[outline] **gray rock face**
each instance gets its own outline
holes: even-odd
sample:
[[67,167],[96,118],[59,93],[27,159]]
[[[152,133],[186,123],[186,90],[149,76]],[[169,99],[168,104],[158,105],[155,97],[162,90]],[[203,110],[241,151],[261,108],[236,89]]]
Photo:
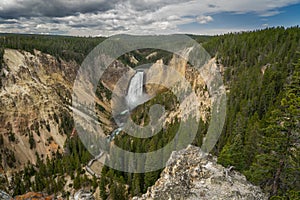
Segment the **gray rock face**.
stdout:
[[1,190],[0,191],[0,199],[3,200],[11,200],[12,198],[6,193]]
[[200,148],[193,146],[189,146],[185,149],[177,152],[173,152],[168,162],[168,165],[162,173],[160,178],[153,187],[148,188],[147,193],[142,195],[142,197],[134,197],[133,200],[164,199],[187,199],[194,200],[198,199],[209,200],[220,199],[227,200],[236,200],[240,199],[251,200],[261,200],[268,199],[267,195],[264,194],[259,187],[253,185],[247,181],[244,175],[236,171],[232,170],[232,167],[227,169],[217,163],[217,159],[216,158],[202,152]]

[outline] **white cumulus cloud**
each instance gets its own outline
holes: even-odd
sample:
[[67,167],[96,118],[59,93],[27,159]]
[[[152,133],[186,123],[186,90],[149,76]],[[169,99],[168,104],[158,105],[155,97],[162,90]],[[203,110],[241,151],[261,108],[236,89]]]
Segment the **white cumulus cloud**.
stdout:
[[198,23],[202,24],[206,24],[213,21],[213,18],[210,16],[198,16],[196,19]]

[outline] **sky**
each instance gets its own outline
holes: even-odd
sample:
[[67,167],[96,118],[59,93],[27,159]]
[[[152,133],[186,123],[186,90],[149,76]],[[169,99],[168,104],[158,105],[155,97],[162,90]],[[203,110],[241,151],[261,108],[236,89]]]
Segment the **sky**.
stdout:
[[138,35],[183,33],[207,35],[212,35],[259,29],[276,26],[283,26],[287,27],[300,25],[300,0],[241,0],[237,1],[229,0],[126,0],[21,0],[2,0],[0,3],[0,32],[5,33],[27,33],[82,36],[108,36],[118,34],[131,34]]

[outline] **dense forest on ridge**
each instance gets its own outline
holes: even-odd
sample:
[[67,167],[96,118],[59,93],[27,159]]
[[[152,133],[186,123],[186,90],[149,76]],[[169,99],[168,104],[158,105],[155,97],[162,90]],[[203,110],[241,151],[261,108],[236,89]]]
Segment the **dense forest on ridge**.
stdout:
[[[231,166],[246,175],[247,179],[256,185],[261,186],[266,193],[270,194],[270,199],[300,199],[300,59],[300,27],[294,27],[288,28],[279,27],[262,30],[208,37],[192,35],[191,37],[200,42],[211,55],[216,58],[217,64],[224,66],[224,82],[228,90],[227,99],[227,111],[226,120],[220,140],[212,153],[217,155],[219,163],[226,167]],[[14,195],[22,194],[30,190],[41,191],[51,194],[61,191],[65,183],[64,176],[69,175],[74,179],[74,188],[79,188],[89,185],[94,189],[100,187],[101,198],[123,199],[144,193],[159,177],[161,170],[142,174],[133,174],[116,171],[107,167],[103,168],[100,179],[88,180],[81,168],[92,158],[77,136],[67,140],[65,145],[68,150],[65,154],[57,154],[53,160],[38,158],[38,163],[35,167],[29,163],[25,169],[16,174],[13,180],[15,186]],[[66,60],[74,60],[80,64],[86,55],[105,38],[90,38],[55,36],[1,34],[0,39],[0,58],[3,59],[3,49],[8,48],[25,50],[31,52],[35,49],[48,53]],[[154,137],[147,142],[138,140],[121,135],[116,138],[116,143],[120,146],[136,152],[149,151],[163,146],[170,141],[178,127],[176,122],[160,133],[159,137]],[[163,102],[172,110],[173,96],[166,91],[165,96],[158,96],[154,101]],[[200,139],[205,133],[208,125],[200,121],[200,130],[193,144],[198,146],[202,144]],[[134,145],[130,147],[126,146],[130,139]],[[35,181],[30,179],[35,175]],[[144,110],[145,106],[137,109]]]

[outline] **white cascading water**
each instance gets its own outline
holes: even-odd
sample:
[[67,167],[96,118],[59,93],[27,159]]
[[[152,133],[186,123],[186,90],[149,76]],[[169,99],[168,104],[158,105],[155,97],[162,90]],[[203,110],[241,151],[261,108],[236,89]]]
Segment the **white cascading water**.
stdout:
[[142,71],[137,71],[135,75],[132,78],[130,82],[126,98],[127,102],[127,106],[128,105],[130,109],[132,109],[137,106],[141,103],[143,102],[143,82],[144,72]]
[[[131,79],[127,92],[126,98],[127,108],[129,109],[124,110],[119,114],[122,115],[128,115],[129,112],[136,107],[141,104],[149,100],[150,98],[150,96],[149,96],[143,92],[144,76],[144,71],[137,71],[133,77]],[[110,142],[115,138],[115,136],[119,134],[123,129],[122,125],[120,125],[120,127],[116,129],[108,136],[107,137],[107,141]],[[124,124],[122,122],[122,121],[119,121],[120,124]]]

